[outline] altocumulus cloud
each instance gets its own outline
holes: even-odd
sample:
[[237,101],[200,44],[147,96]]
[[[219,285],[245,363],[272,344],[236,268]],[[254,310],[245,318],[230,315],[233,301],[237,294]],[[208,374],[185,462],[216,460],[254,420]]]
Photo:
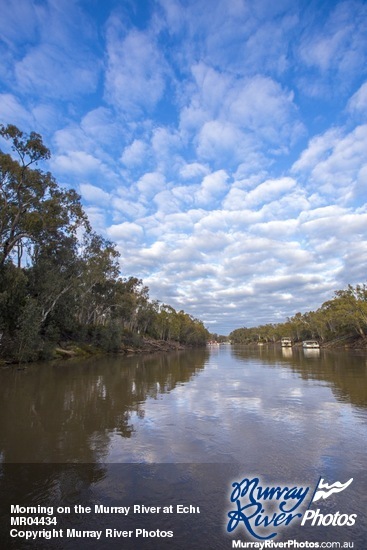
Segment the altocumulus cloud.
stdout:
[[337,289],[364,281],[367,256],[367,156],[366,4],[361,0],[350,0],[319,3],[261,0],[254,2],[222,0],[211,3],[210,11],[206,0],[105,1],[102,6],[80,0],[68,2],[8,0],[0,21],[2,51],[0,121],[41,133],[54,154],[49,167],[60,184],[78,189],[94,228],[115,242],[121,253],[121,275],[141,277],[149,287],[151,296],[202,319],[210,330],[226,334],[236,327],[283,321],[288,316],[319,307]]

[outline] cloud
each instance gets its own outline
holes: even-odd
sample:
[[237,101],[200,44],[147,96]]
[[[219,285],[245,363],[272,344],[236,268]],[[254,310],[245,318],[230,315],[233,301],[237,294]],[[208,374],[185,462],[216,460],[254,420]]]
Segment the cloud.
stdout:
[[121,157],[121,161],[129,168],[137,166],[144,163],[148,154],[148,148],[147,144],[143,141],[136,138],[130,145],[125,148]]
[[223,169],[214,173],[205,176],[201,184],[199,189],[195,195],[197,204],[205,206],[213,205],[217,199],[223,195],[227,189],[227,185],[228,175]]
[[191,163],[186,163],[179,169],[179,173],[181,177],[185,180],[200,178],[201,176],[206,175],[209,171],[208,167],[202,164],[197,162]]
[[14,44],[22,44],[24,40],[31,41],[35,40],[37,36],[37,8],[31,3],[26,0],[11,0],[2,5],[2,16],[0,19],[0,29],[2,40],[6,42],[10,48],[15,49]]
[[81,174],[85,175],[103,171],[103,166],[101,161],[95,157],[83,151],[72,151],[66,154],[53,157],[52,164],[53,168],[57,170],[70,172],[76,174]]
[[144,201],[146,201],[154,196],[158,192],[165,188],[165,179],[164,175],[158,172],[150,172],[152,173],[147,173],[142,176],[137,183],[136,186]]
[[312,139],[306,149],[292,167],[292,171],[299,174],[308,189],[313,190],[323,197],[323,201],[331,200],[345,204],[351,204],[356,201],[363,201],[367,200],[367,194],[363,182],[367,167],[364,150],[365,152],[367,144],[367,125],[359,125],[349,132],[345,132],[341,128],[329,130],[322,135]]
[[144,233],[143,228],[139,225],[135,223],[128,222],[124,222],[116,225],[111,225],[108,229],[108,233],[110,237],[118,242],[122,240],[126,242],[135,242],[139,240]]
[[307,148],[302,153],[299,159],[292,165],[292,171],[296,172],[301,171],[311,171],[316,164],[327,157],[341,138],[341,130],[337,128],[331,128],[322,135],[315,136],[310,141]]
[[143,32],[136,29],[126,31],[118,17],[115,15],[110,17],[107,28],[107,67],[105,75],[105,96],[107,101],[115,107],[133,116],[153,109],[161,98],[165,88],[165,66],[164,59],[156,45],[153,37],[147,32]]
[[142,277],[152,297],[195,315],[224,333],[239,326],[281,321],[296,311],[315,309],[339,287],[364,281],[363,264],[366,254],[367,171],[366,80],[366,4],[357,0],[302,6],[290,0],[249,2],[218,0],[209,7],[207,0],[159,0],[143,5],[106,3],[101,11],[92,3],[10,0],[2,10],[0,52],[2,56],[0,115],[4,122],[13,122],[26,131],[44,129],[46,142],[54,153],[48,166],[60,183],[80,190],[85,208],[95,229],[116,242],[121,254],[121,274]]
[[110,195],[102,189],[88,183],[80,184],[80,192],[85,200],[91,203],[97,203],[107,206],[110,201]]
[[367,12],[366,5],[362,2],[349,2],[337,2],[326,16],[322,14],[319,23],[304,31],[300,42],[299,51],[300,59],[311,72],[308,76],[300,78],[302,91],[310,95],[318,96],[335,93],[335,90],[342,91],[350,90],[353,84],[365,71],[366,63],[367,41],[365,30],[367,19]]
[[[60,52],[59,48],[50,44],[46,44],[38,47],[31,51],[20,61],[15,65],[15,74],[17,82],[23,92],[35,93],[40,93],[42,97],[52,98],[68,99],[82,92],[89,93],[96,88],[98,77],[98,69],[95,63],[89,61],[81,62],[77,59],[72,63],[67,52]],[[71,85],[65,86],[65,82],[71,83]],[[75,56],[71,54],[72,58]]]
[[234,88],[231,89],[225,101],[224,111],[228,113],[228,118],[240,126],[255,133],[260,138],[270,142],[277,142],[282,138],[289,138],[294,131],[298,131],[299,126],[294,119],[296,112],[293,92],[282,89],[279,83],[270,78],[260,75],[256,75],[250,79],[246,79],[241,82],[237,82]]
[[265,144],[273,144],[271,152],[275,155],[286,150],[304,134],[304,128],[298,117],[293,91],[285,89],[272,78],[259,75],[238,78],[225,71],[218,71],[202,62],[192,67],[193,82],[187,88],[187,100],[180,111],[180,130],[183,140],[187,140],[191,135],[196,147],[196,151],[200,160],[213,162],[218,167],[227,163],[234,166],[243,163],[244,159],[251,159],[249,164],[253,167],[263,166],[270,163],[260,150]]
[[225,122],[213,120],[205,123],[199,133],[197,150],[198,158],[207,161],[214,162],[216,166],[228,162],[236,162],[241,157],[245,156],[247,151],[253,148],[252,142],[233,124]]
[[348,102],[347,108],[350,112],[355,113],[357,112],[361,114],[365,114],[367,110],[367,81],[361,85],[361,87],[353,95]]
[[[116,141],[121,139],[122,128],[116,120],[113,110],[100,106],[87,112],[80,122],[80,127],[83,131],[85,137],[84,142],[88,139],[88,144],[85,145],[90,149],[95,151],[98,150],[104,154],[105,154],[102,147],[106,147],[116,149],[113,146]],[[77,136],[78,141],[81,136]]]
[[[70,99],[81,93],[89,94],[95,90],[100,72],[101,64],[93,46],[97,37],[90,18],[86,13],[81,11],[77,3],[63,0],[56,5],[52,2],[32,3],[16,0],[11,0],[2,11],[3,30],[2,34],[9,46],[7,60],[12,79],[7,81],[14,91],[41,99]],[[18,49],[12,48],[15,44],[22,44]],[[83,48],[79,47],[79,40],[83,40]],[[28,44],[26,48],[21,47],[24,43]]]
[[298,228],[298,224],[297,220],[293,219],[287,220],[277,220],[254,224],[251,229],[254,233],[264,235],[275,238],[278,238],[282,240],[286,240],[287,238],[294,237],[295,233]]
[[[305,221],[302,224],[302,232],[310,238],[316,239],[322,241],[332,236],[342,241],[349,241],[351,237],[356,239],[364,237],[367,220],[367,214],[360,214],[344,212],[342,215],[338,208],[326,208],[329,214],[322,212],[326,209],[321,209],[322,214],[321,214],[316,218]],[[338,215],[335,214],[339,211]]]
[[248,207],[252,207],[261,204],[265,203],[270,202],[286,192],[290,191],[296,184],[295,179],[288,177],[275,180],[268,180],[264,182],[259,185],[254,189],[250,191],[246,194],[245,202]]
[[0,119],[2,124],[12,124],[19,125],[19,127],[28,127],[33,123],[33,118],[31,114],[25,109],[14,95],[10,94],[0,94]]

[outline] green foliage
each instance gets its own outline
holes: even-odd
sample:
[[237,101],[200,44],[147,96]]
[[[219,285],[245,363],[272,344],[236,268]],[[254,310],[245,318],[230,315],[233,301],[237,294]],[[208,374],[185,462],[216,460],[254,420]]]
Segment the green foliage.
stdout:
[[19,326],[16,332],[15,337],[16,346],[15,347],[15,359],[21,362],[33,361],[39,357],[39,352],[41,345],[41,340],[39,330],[41,315],[37,302],[37,301],[29,297],[27,300],[19,318]]
[[177,313],[172,307],[149,301],[149,290],[140,279],[133,277],[123,279],[119,277],[119,255],[114,244],[92,231],[81,205],[79,195],[73,190],[64,190],[59,187],[51,174],[35,167],[37,163],[50,159],[50,153],[39,134],[32,132],[27,136],[13,125],[0,126],[0,137],[10,142],[15,157],[0,151],[0,356],[15,361],[29,361],[39,358],[53,357],[53,349],[68,341],[76,340],[93,345],[108,352],[118,351],[122,343],[139,346],[144,336],[174,340],[192,345],[203,345],[208,338],[208,333],[202,323],[181,311]]
[[32,260],[33,251],[45,246],[57,245],[64,234],[75,235],[77,228],[83,225],[89,229],[88,223],[80,202],[80,198],[74,190],[66,190],[60,189],[51,174],[33,167],[40,161],[47,160],[50,156],[49,150],[44,146],[41,136],[33,132],[28,136],[11,124],[6,127],[0,125],[0,136],[12,143],[11,149],[18,156],[18,160],[0,151],[0,266],[4,265],[6,261],[15,261],[20,268],[24,247],[27,247],[29,256]]
[[335,291],[334,298],[326,302],[317,310],[304,313],[298,312],[285,323],[273,325],[265,325],[253,328],[240,328],[233,331],[229,336],[232,342],[237,343],[267,342],[278,341],[283,337],[291,337],[295,342],[307,339],[317,339],[324,341],[337,340],[341,338],[366,337],[367,331],[367,286],[363,284],[354,286],[348,285],[347,289]]
[[122,340],[122,334],[121,325],[116,321],[112,321],[105,325],[96,325],[91,328],[91,343],[98,348],[106,352],[116,352],[120,349]]

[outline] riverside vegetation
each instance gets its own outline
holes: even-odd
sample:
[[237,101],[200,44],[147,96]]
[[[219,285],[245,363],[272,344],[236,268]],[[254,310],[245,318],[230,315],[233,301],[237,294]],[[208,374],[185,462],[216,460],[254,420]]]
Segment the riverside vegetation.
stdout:
[[315,311],[311,311],[303,314],[299,312],[283,323],[262,325],[254,328],[240,328],[233,331],[229,336],[230,340],[234,343],[248,344],[256,342],[270,343],[279,341],[283,337],[291,337],[295,343],[309,339],[317,339],[325,346],[341,347],[367,348],[367,287],[364,283],[356,286],[348,285],[347,289],[335,291],[333,299],[327,301]]
[[201,321],[182,311],[178,312],[171,306],[149,299],[149,289],[136,277],[120,278],[119,255],[114,244],[93,231],[82,207],[80,197],[75,190],[61,188],[50,173],[38,168],[38,164],[50,159],[50,151],[44,144],[41,136],[34,132],[26,134],[13,125],[0,125],[0,135],[11,148],[10,154],[0,150],[0,360],[10,362],[22,362],[53,358],[57,355],[67,356],[99,350],[115,352],[131,348],[166,349],[183,345],[204,345],[209,338],[209,333]]

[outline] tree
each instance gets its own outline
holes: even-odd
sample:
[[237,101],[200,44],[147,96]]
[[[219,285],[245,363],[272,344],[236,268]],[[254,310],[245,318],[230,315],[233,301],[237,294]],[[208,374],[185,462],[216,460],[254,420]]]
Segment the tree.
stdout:
[[61,346],[68,341],[88,342],[108,351],[118,351],[122,340],[140,341],[145,334],[194,343],[205,343],[208,333],[201,323],[182,312],[178,314],[172,307],[149,301],[149,289],[136,277],[121,279],[119,271],[119,255],[114,244],[92,231],[82,208],[79,195],[75,191],[60,188],[51,174],[36,167],[37,163],[47,161],[51,155],[38,133],[25,134],[14,125],[0,126],[0,138],[10,143],[11,154],[0,151],[0,355],[8,360],[28,361],[52,356],[55,345]]
[[66,190],[60,189],[51,174],[33,167],[39,162],[50,158],[50,151],[43,143],[41,136],[33,131],[28,136],[13,125],[6,126],[0,125],[0,136],[6,140],[12,143],[11,149],[17,155],[18,159],[13,159],[11,155],[0,150],[0,269],[9,258],[20,267],[23,253],[24,245],[28,245],[28,251],[32,259],[43,246],[58,242],[63,234],[67,233],[75,235],[77,228],[83,224],[89,230],[89,225],[81,205],[79,195],[73,190]]
[[112,243],[101,236],[93,232],[88,232],[84,236],[80,254],[80,267],[81,271],[78,292],[78,311],[77,315],[79,323],[88,324],[103,324],[111,317],[112,309],[116,304],[116,280],[119,274],[119,267],[118,262],[119,254]]
[[324,303],[322,309],[329,318],[329,323],[343,332],[355,332],[358,336],[365,337],[367,329],[367,289],[365,285],[358,285],[354,288],[351,284],[346,290],[339,290],[335,292],[335,297],[331,300]]

